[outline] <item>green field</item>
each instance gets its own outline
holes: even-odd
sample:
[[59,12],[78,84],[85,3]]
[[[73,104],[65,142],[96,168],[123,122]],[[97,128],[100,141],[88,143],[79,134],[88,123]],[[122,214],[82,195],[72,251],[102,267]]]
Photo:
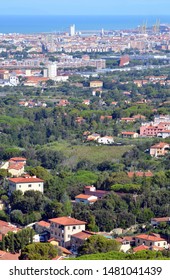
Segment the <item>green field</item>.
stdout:
[[63,142],[54,142],[45,146],[51,149],[63,152],[64,156],[69,159],[74,159],[74,162],[78,162],[82,160],[88,160],[94,163],[100,163],[104,161],[108,161],[115,162],[121,159],[122,155],[126,152],[132,149],[133,145],[119,146],[90,145],[84,145],[86,144],[78,145],[72,145],[66,142],[62,141]]

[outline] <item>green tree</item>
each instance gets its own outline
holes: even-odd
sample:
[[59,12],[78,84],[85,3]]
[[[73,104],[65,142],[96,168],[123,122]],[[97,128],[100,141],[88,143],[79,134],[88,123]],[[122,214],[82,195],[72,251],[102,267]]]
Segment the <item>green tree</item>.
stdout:
[[93,235],[85,241],[84,245],[81,246],[79,250],[79,254],[93,254],[97,253],[113,251],[119,251],[120,247],[120,245],[116,240],[112,240],[108,239],[103,236],[99,235]]
[[58,251],[52,244],[48,243],[33,243],[28,245],[23,249],[19,258],[21,260],[50,260],[57,256],[58,252]]

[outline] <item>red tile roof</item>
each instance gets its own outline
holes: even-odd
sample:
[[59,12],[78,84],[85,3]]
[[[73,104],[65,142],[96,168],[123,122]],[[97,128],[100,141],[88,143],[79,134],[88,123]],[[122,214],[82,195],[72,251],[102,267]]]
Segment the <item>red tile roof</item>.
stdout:
[[133,252],[135,252],[135,253],[139,251],[146,250],[150,249],[149,248],[148,246],[144,245],[140,245],[138,246],[134,248],[133,247]]
[[149,241],[157,242],[158,241],[167,241],[165,239],[151,235],[143,234],[141,234],[134,237],[137,238]]
[[65,248],[64,247],[58,246],[58,247],[62,252],[63,253],[68,255],[72,255],[72,252]]
[[126,132],[122,132],[122,135],[133,135],[137,132],[132,132],[128,131]]
[[26,161],[26,158],[20,157],[12,157],[14,158],[10,158],[10,160],[15,161]]
[[11,169],[19,170],[23,168],[24,167],[24,163],[22,162],[16,163],[18,162],[9,162],[9,168],[8,166],[9,171]]
[[8,252],[0,250],[0,260],[18,260],[18,257],[21,255],[19,254],[12,254]]
[[91,236],[96,234],[88,231],[81,231],[81,232],[74,234],[71,236],[82,240],[86,240],[86,239],[91,237]]
[[42,220],[43,221],[39,221],[37,224],[40,226],[45,227],[50,227],[50,223]]
[[164,142],[159,142],[161,143],[156,144],[150,147],[153,148],[164,148],[166,146],[170,146],[169,144]]
[[151,219],[152,221],[161,222],[166,222],[170,221],[170,217],[161,217],[157,218],[153,218]]
[[150,171],[143,172],[139,171],[135,171],[137,172],[130,172],[126,173],[128,174],[128,177],[133,178],[134,176],[141,177],[145,176],[146,177],[152,177],[153,175],[154,174]]
[[84,225],[87,223],[84,221],[79,220],[69,217],[61,217],[57,218],[49,219],[49,221],[55,223],[66,226],[73,225]]
[[31,177],[33,178],[25,178],[19,177],[17,178],[9,178],[9,182],[10,181],[16,184],[21,183],[33,183],[40,182],[44,182],[42,179],[36,178]]
[[83,199],[87,200],[92,196],[90,195],[80,194],[75,197],[75,198],[79,199]]

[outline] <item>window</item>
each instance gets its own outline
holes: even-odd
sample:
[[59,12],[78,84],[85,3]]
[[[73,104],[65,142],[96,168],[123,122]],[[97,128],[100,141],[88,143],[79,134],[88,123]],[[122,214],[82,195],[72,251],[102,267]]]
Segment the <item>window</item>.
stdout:
[[152,242],[150,242],[150,246],[152,246]]
[[76,229],[76,226],[73,226],[73,230]]
[[158,246],[160,246],[160,243],[158,243]]
[[41,184],[39,184],[39,187],[41,187]]
[[68,238],[70,238],[70,235],[68,235]]
[[21,188],[21,185],[19,185],[19,188]]
[[28,187],[32,187],[31,183],[30,185],[29,183]]
[[68,230],[70,230],[70,226],[68,226]]

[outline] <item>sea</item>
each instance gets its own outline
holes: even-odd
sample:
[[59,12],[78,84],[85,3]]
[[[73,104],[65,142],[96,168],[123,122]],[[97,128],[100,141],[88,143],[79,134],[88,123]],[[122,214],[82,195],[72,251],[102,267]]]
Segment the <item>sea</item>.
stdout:
[[68,16],[62,16],[54,15],[56,16],[48,15],[37,15],[39,16],[32,15],[28,16],[20,15],[18,16],[14,15],[8,16],[4,15],[0,15],[0,33],[19,33],[26,34],[48,32],[46,33],[57,32],[68,32],[70,25],[75,24],[76,31],[91,30],[101,30],[103,29],[108,31],[111,30],[123,30],[136,28],[143,25],[152,26],[157,23],[164,24],[170,24],[170,15],[146,15],[148,16],[140,15],[107,15],[109,16],[104,15],[98,16],[100,15],[91,16],[93,15],[82,16],[74,15]]

